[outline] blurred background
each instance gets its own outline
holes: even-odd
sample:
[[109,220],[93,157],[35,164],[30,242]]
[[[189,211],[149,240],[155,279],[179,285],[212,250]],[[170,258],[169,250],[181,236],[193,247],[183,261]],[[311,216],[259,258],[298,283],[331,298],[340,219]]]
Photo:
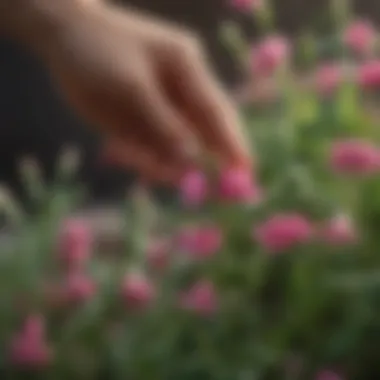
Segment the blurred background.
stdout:
[[[118,199],[124,193],[126,184],[132,180],[128,173],[101,165],[99,161],[97,136],[84,125],[71,111],[59,97],[50,83],[46,72],[33,58],[9,41],[0,41],[0,182],[10,184],[14,190],[21,194],[21,188],[18,179],[17,165],[20,158],[26,155],[35,157],[41,164],[47,178],[52,176],[55,161],[60,150],[67,145],[74,145],[83,151],[83,167],[80,174],[81,178],[88,186],[92,201],[103,203]],[[190,0],[118,0],[124,4],[129,4],[166,19],[182,23],[196,30],[202,37],[216,73],[229,89],[234,90],[241,83],[241,77],[236,63],[221,42],[217,26],[224,20],[233,18],[243,25],[248,35],[254,39],[256,33],[255,26],[246,16],[239,14],[231,15],[232,11],[225,0],[206,0],[202,2]],[[313,27],[322,31],[329,26],[326,17],[327,0],[310,1],[300,0],[273,0],[279,30],[293,37]],[[353,5],[357,15],[369,18],[376,24],[380,22],[380,0],[356,0]]]

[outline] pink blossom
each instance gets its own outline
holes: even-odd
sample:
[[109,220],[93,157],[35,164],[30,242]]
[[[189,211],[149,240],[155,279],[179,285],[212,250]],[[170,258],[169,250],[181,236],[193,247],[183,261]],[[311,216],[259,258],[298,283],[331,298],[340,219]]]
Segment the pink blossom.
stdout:
[[341,140],[333,144],[330,155],[330,160],[332,168],[338,173],[345,174],[357,175],[378,173],[380,168],[380,152],[378,148],[369,142],[352,139],[348,139],[346,140]]
[[91,299],[96,294],[96,285],[95,281],[84,274],[80,272],[69,272],[68,274],[61,283],[47,283],[44,289],[44,292],[47,304],[54,309],[58,308],[59,309],[77,305],[78,304],[82,304]]
[[208,190],[208,185],[207,180],[205,176],[202,172],[198,171],[191,171],[184,176],[181,181],[180,186],[180,193],[183,204],[188,207],[196,207],[201,205],[205,200],[207,196]]
[[149,265],[153,268],[159,270],[165,269],[169,263],[170,259],[170,254],[172,246],[172,242],[166,238],[162,238],[160,239],[155,239],[149,242],[147,249],[147,260]]
[[60,254],[62,260],[69,269],[76,269],[83,266],[87,261],[91,254],[92,246],[92,234],[88,225],[84,220],[76,219],[66,219],[60,232],[59,245]]
[[327,222],[322,228],[320,235],[321,239],[327,243],[333,245],[343,245],[355,243],[357,240],[357,232],[353,224],[352,220],[345,215],[338,215]]
[[342,72],[342,68],[338,65],[334,63],[326,64],[319,67],[315,74],[315,84],[318,92],[323,95],[329,95],[336,91],[336,90],[341,83],[343,78]]
[[262,8],[263,4],[263,0],[230,0],[230,3],[233,8],[238,10],[239,11],[244,12],[257,11]]
[[290,45],[288,41],[285,37],[278,35],[271,35],[273,36],[266,37],[257,47],[253,48],[251,55],[251,65],[253,73],[258,76],[268,76],[273,74],[278,68],[286,63],[289,57],[290,53]]
[[367,20],[356,20],[348,26],[344,33],[343,39],[346,45],[353,51],[358,54],[363,54],[367,53],[371,50],[374,45],[376,37],[376,31],[371,23]]
[[216,291],[213,283],[207,280],[201,280],[195,284],[182,295],[180,300],[180,304],[183,309],[192,311],[199,315],[206,316],[213,314],[216,310],[218,306]]
[[291,248],[296,245],[307,241],[311,238],[313,231],[312,226],[306,218],[298,214],[276,214],[254,229],[254,236],[263,247],[269,251],[276,252],[284,251]]
[[154,286],[143,274],[137,273],[129,273],[125,278],[122,284],[122,288],[121,290],[123,299],[128,306],[135,308],[141,308],[149,305],[154,298],[156,293]]
[[221,230],[218,227],[211,225],[207,226],[201,226],[187,227],[180,232],[179,237],[179,248],[190,254],[194,258],[204,259],[213,256],[221,248],[222,244],[223,238]]
[[315,380],[344,380],[343,377],[340,376],[336,373],[332,371],[328,370],[325,370],[321,371],[316,375]]
[[358,68],[357,77],[358,82],[361,87],[365,89],[371,90],[376,89],[380,87],[380,60],[371,60],[364,63]]
[[10,347],[10,359],[13,364],[18,366],[36,369],[44,368],[50,363],[52,356],[52,352],[48,344],[46,343],[45,338],[44,323],[42,317],[38,315],[33,315],[28,317],[21,331],[13,337]]
[[244,202],[257,202],[261,200],[261,190],[256,183],[253,178],[249,170],[237,169],[229,169],[222,172],[219,185],[219,193],[222,200],[232,201],[237,202],[241,201]]
[[78,303],[82,303],[92,298],[96,291],[96,286],[94,281],[90,278],[80,273],[72,273],[74,274],[69,274],[65,282],[62,290],[64,298],[69,302]]

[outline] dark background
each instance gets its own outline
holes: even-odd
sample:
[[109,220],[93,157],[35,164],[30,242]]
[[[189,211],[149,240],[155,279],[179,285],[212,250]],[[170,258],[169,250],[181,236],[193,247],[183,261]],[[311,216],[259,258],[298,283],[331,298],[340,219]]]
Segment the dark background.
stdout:
[[[73,144],[83,149],[84,157],[81,179],[89,186],[91,197],[99,202],[114,199],[123,194],[125,185],[130,179],[129,175],[118,170],[102,167],[97,158],[97,137],[78,120],[58,97],[54,90],[50,85],[48,75],[36,62],[17,46],[7,41],[0,41],[0,182],[10,183],[17,191],[20,187],[17,178],[17,163],[20,157],[27,155],[33,155],[42,163],[47,177],[51,177],[54,167],[54,162],[61,148],[69,144]],[[227,86],[232,88],[239,82],[239,74],[233,61],[229,54],[219,41],[218,26],[222,20],[234,18],[241,21],[251,36],[255,36],[255,29],[244,16],[232,13],[225,0],[130,0],[123,3],[131,4],[164,18],[175,20],[194,28],[202,37],[217,73]],[[297,34],[314,23],[323,28],[323,21],[328,0],[275,0],[277,24],[282,31],[288,34]],[[380,24],[380,0],[357,0],[355,8],[358,14],[372,17],[376,24]]]

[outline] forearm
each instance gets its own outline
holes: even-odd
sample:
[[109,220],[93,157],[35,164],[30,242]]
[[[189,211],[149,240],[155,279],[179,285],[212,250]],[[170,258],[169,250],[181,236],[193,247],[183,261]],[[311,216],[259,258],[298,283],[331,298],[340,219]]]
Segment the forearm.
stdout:
[[92,0],[0,0],[0,36],[13,39],[27,46],[34,51],[42,52],[49,44],[53,43],[55,36],[70,27],[70,23],[75,19],[79,18],[86,11],[86,7]]

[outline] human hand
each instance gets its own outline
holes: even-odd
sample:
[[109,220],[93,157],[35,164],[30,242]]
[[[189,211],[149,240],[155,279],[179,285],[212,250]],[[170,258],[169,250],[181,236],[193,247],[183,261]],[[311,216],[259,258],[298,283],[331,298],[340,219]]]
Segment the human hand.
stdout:
[[240,165],[249,163],[249,156],[240,127],[237,112],[208,67],[204,53],[197,38],[178,27],[161,22],[130,10],[124,10],[97,1],[69,0],[82,3],[77,12],[71,13],[68,21],[45,51],[45,60],[50,68],[52,77],[72,107],[91,125],[98,127],[105,137],[105,150],[110,159],[126,167],[131,167],[150,179],[172,181],[197,160],[210,154],[220,165]]

